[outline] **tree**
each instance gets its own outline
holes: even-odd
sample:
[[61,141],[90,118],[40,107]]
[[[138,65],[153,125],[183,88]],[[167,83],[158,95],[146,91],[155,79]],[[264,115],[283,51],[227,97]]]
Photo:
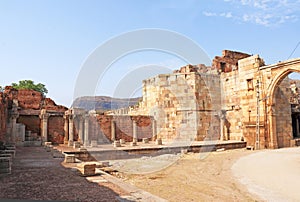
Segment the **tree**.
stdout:
[[45,85],[40,83],[36,84],[31,80],[22,80],[17,84],[18,83],[13,83],[11,84],[13,88],[18,89],[18,90],[21,89],[25,89],[34,90],[39,92],[43,94],[44,95],[48,93],[48,91],[45,86]]

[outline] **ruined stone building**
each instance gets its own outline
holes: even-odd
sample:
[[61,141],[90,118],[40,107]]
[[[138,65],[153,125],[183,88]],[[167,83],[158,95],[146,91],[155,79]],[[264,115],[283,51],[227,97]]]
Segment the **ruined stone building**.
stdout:
[[256,55],[251,55],[243,53],[225,50],[222,55],[214,58],[211,67],[203,65],[187,65],[169,74],[158,75],[143,81],[143,96],[138,105],[99,114],[94,111],[89,111],[73,107],[69,109],[62,106],[57,106],[50,98],[44,98],[39,92],[24,90],[17,90],[7,87],[0,95],[0,141],[6,141],[15,142],[20,145],[37,144],[48,141],[58,144],[64,143],[73,146],[74,142],[88,146],[94,146],[121,139],[128,141],[139,140],[143,138],[161,139],[165,142],[174,142],[188,144],[194,141],[225,141],[229,140],[246,141],[248,146],[252,146],[256,148],[276,148],[292,146],[298,144],[299,132],[299,81],[290,81],[287,75],[293,72],[300,72],[300,59],[293,59],[266,66],[263,59]]
[[46,141],[50,141],[54,143],[63,143],[64,137],[64,121],[63,116],[67,108],[62,106],[57,105],[50,98],[46,98],[39,92],[32,90],[17,90],[9,86],[2,92],[0,92],[0,141],[5,142],[12,142],[20,146],[25,146],[40,145]]
[[167,140],[199,141],[210,140],[239,140],[246,141],[248,146],[253,146],[257,148],[273,148],[288,147],[294,145],[297,137],[299,137],[299,102],[291,103],[292,93],[287,75],[292,72],[300,72],[300,59],[294,59],[271,65],[265,65],[264,60],[257,55],[252,56],[247,54],[225,50],[222,55],[214,58],[211,68],[203,65],[188,65],[170,74],[159,75],[143,81],[143,98],[139,105],[131,108],[114,111],[114,114],[148,115],[153,116],[157,126],[157,137]]

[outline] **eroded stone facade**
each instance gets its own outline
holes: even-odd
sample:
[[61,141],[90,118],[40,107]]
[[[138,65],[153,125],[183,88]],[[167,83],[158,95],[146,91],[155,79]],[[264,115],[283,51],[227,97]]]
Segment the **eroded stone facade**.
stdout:
[[16,143],[18,145],[41,145],[42,142],[51,141],[54,143],[63,143],[64,136],[63,119],[63,115],[67,108],[59,105],[56,105],[54,101],[49,98],[45,98],[41,93],[33,90],[17,90],[9,86],[0,93],[1,100],[0,101],[0,108],[1,112],[0,117],[0,141]]
[[295,138],[295,128],[297,125],[299,135],[299,122],[292,121],[294,107],[291,107],[291,90],[287,75],[292,72],[299,72],[300,66],[300,59],[295,59],[267,66],[259,56],[225,50],[222,54],[222,56],[218,56],[213,60],[212,67],[206,67],[203,65],[188,65],[170,74],[159,75],[155,77],[143,81],[143,98],[139,105],[126,109],[116,110],[111,113],[115,114],[144,115],[152,115],[157,123],[157,136],[166,140],[182,139],[185,140],[236,140],[247,141],[247,144],[256,148],[270,148],[287,147],[292,145]]

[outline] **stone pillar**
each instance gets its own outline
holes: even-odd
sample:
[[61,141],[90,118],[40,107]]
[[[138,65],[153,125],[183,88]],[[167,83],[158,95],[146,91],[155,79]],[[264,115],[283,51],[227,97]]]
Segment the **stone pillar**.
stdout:
[[226,115],[226,111],[225,110],[221,110],[220,115],[219,113],[220,123],[220,140],[222,141],[227,140],[227,139],[224,128],[225,126]]
[[150,119],[152,120],[152,139],[154,142],[157,136],[157,124],[155,119],[154,118]]
[[116,123],[113,119],[111,122],[111,140],[114,141],[116,140]]
[[73,131],[74,127],[73,129],[74,125],[74,114],[73,116],[72,111],[69,115],[69,137],[68,146],[73,146],[74,140],[74,129]]
[[11,108],[10,117],[11,130],[10,133],[11,133],[9,137],[8,136],[8,141],[12,143],[15,143],[17,130],[17,118],[19,117],[18,108],[18,100],[14,99],[13,98],[12,110]]
[[84,144],[85,148],[87,146],[89,146],[89,115],[85,115],[84,128]]
[[41,122],[41,132],[42,142],[48,142],[48,119],[50,115],[50,113],[49,115],[45,109],[42,109],[41,112],[40,116]]
[[68,120],[69,118],[67,114],[67,112],[66,110],[64,117],[63,115],[64,121],[64,144],[66,145],[68,144],[69,136],[69,122]]
[[300,136],[299,133],[299,116],[297,116],[296,119],[296,136],[299,137]]
[[83,143],[83,120],[84,120],[82,116],[80,116],[79,119],[79,125],[78,136],[79,136],[78,143],[79,141],[82,145]]
[[19,116],[18,114],[12,114],[11,117],[11,128],[12,126],[11,131],[11,142],[14,143],[15,143],[16,139],[17,129],[17,125],[16,121]]
[[137,129],[137,125],[136,120],[133,120],[133,142],[137,142],[138,140]]

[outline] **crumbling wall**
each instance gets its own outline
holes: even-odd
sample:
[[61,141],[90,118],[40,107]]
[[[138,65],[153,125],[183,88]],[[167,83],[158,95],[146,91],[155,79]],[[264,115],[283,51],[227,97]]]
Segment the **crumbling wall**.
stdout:
[[222,56],[217,56],[213,59],[212,66],[218,70],[220,72],[230,72],[238,69],[238,60],[246,58],[250,56],[252,56],[248,54],[239,52],[227,50],[223,50],[222,52]]
[[[57,117],[50,117],[48,120],[48,139],[54,143],[62,143],[63,138],[64,134],[64,130],[63,112],[67,110],[65,106],[56,105],[54,101],[49,98],[45,98],[41,93],[33,90],[27,90],[23,89],[17,90],[7,85],[3,94],[6,98],[7,105],[5,109],[8,111],[8,115],[12,107],[13,100],[17,100],[18,110],[19,116],[16,123],[21,123],[25,125],[26,131],[31,131],[31,136],[29,139],[37,140],[41,140],[41,122],[39,117],[41,110],[46,109],[50,113],[54,113]],[[8,117],[7,121],[10,119]]]

